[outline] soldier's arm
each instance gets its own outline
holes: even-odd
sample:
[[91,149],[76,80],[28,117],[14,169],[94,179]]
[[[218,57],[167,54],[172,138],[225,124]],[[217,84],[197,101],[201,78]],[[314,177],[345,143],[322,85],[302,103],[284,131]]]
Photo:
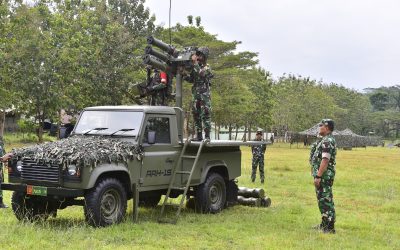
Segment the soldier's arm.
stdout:
[[318,176],[320,176],[321,177],[325,171],[326,171],[328,166],[329,160],[328,158],[323,158],[320,165],[317,175]]
[[152,90],[156,90],[155,91],[164,89],[165,87],[166,89],[166,84],[162,83],[155,85],[152,87]]
[[184,76],[183,79],[184,80],[190,83],[193,83],[194,81],[194,71],[192,68],[192,70],[189,74],[189,75]]
[[329,141],[326,141],[322,143],[322,160],[320,164],[319,170],[317,175],[321,177],[325,172],[327,169],[331,155],[333,147]]
[[12,153],[8,153],[6,154],[1,157],[0,158],[1,163],[2,162],[6,162],[7,161],[14,156],[13,155]]
[[214,77],[214,76],[212,72],[211,67],[208,65],[207,65],[204,67],[205,71],[205,76],[210,79]]
[[167,79],[167,74],[165,72],[161,72],[160,75],[161,83],[157,84],[153,86],[152,86],[151,90],[155,91],[164,89],[166,87],[168,78]]

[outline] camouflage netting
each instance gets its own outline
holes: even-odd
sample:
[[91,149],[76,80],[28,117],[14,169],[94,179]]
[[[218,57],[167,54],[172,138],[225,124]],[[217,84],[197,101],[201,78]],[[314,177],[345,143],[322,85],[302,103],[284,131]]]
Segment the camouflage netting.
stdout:
[[142,153],[139,146],[130,142],[99,136],[73,136],[66,139],[33,146],[15,149],[12,152],[17,159],[27,158],[39,161],[43,161],[60,165],[73,164],[80,167],[89,166],[95,167],[97,164],[114,162],[127,164],[128,160],[133,159]]

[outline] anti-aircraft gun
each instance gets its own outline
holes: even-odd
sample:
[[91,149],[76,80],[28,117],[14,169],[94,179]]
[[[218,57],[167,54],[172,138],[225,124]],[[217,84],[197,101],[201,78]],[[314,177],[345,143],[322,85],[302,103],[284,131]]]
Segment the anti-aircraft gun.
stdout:
[[[149,44],[145,49],[145,55],[143,59],[144,64],[150,65],[154,68],[170,73],[174,76],[178,74],[184,74],[189,71],[193,68],[193,64],[191,58],[194,53],[195,55],[197,51],[197,47],[187,47],[182,50],[178,51],[174,46],[165,43],[157,39],[150,35],[147,39],[147,43]],[[158,48],[164,52],[153,49],[152,45]]]

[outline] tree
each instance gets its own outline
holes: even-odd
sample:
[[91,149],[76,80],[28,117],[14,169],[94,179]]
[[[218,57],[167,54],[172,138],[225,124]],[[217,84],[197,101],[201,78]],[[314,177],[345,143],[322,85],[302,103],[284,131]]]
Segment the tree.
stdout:
[[196,22],[196,26],[199,27],[201,26],[201,18],[202,17],[198,16],[195,18]]
[[375,132],[386,137],[392,137],[399,138],[400,134],[400,118],[399,120],[400,112],[400,85],[396,85],[394,86],[386,87],[382,87],[375,89],[368,89],[369,93],[368,94],[374,112],[371,113],[371,118]]
[[338,107],[338,108],[335,114],[335,121],[337,125],[337,129],[344,129],[349,128],[358,134],[367,135],[371,128],[370,120],[370,116],[371,106],[367,97],[363,94],[356,91],[337,84],[332,83],[328,85],[323,85],[323,88],[326,93],[333,98],[335,103]]
[[155,28],[153,23],[154,17],[149,17],[149,10],[144,8],[143,1],[139,0],[107,1],[58,1],[53,3],[43,0],[35,2],[33,6],[22,4],[16,6],[15,13],[10,20],[10,35],[12,42],[7,42],[5,49],[8,63],[3,69],[2,74],[7,76],[5,83],[13,87],[19,97],[20,103],[12,103],[29,116],[34,116],[38,125],[38,138],[42,140],[42,126],[44,119],[58,116],[58,111],[63,107],[74,107],[78,110],[85,106],[92,105],[115,105],[129,102],[129,88],[137,76],[141,74],[142,64],[140,56],[145,45],[145,36]]
[[372,94],[369,98],[374,110],[377,111],[383,111],[385,110],[387,105],[388,105],[389,95],[386,93],[381,92],[377,92],[377,93]]
[[274,127],[274,131],[281,135],[285,135],[287,132],[292,131],[296,132],[304,130],[314,125],[323,118],[330,118],[335,119],[335,115],[340,109],[335,103],[334,99],[322,88],[322,83],[299,76],[291,75],[284,75],[273,85],[274,91],[276,94],[275,106],[273,113]]
[[188,22],[189,25],[193,25],[193,16],[191,15],[189,15],[187,16]]
[[14,41],[9,37],[10,29],[10,17],[12,13],[12,9],[11,9],[8,1],[4,1],[0,6],[0,68],[0,137],[2,137],[4,132],[4,128],[6,111],[8,108],[12,108],[12,101],[14,93],[7,85],[8,81],[9,75],[6,74],[6,70],[9,64],[8,58],[9,56],[8,52],[5,49],[7,45]]

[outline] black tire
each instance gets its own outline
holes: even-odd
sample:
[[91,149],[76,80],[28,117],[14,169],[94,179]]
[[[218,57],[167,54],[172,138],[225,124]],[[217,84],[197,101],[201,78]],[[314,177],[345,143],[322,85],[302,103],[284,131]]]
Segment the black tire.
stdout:
[[153,208],[157,206],[161,198],[161,194],[159,195],[152,196],[140,197],[139,195],[139,205],[145,207],[149,208]]
[[204,213],[217,213],[221,211],[224,207],[226,202],[226,188],[224,179],[218,173],[212,173],[207,176],[205,183],[199,185],[196,191],[195,202],[196,200],[196,209]]
[[226,185],[227,192],[226,190],[227,195],[226,200],[226,205],[227,207],[236,205],[237,204],[238,204],[237,198],[238,196],[238,187],[237,183],[233,180],[231,180],[227,182],[227,187]]
[[30,221],[45,220],[51,215],[56,218],[57,211],[57,207],[45,197],[32,196],[26,195],[26,193],[14,191],[12,195],[12,208],[15,215],[18,220],[26,220]]
[[85,195],[85,204],[84,208],[85,218],[88,224],[95,227],[103,226],[107,226],[113,224],[117,224],[121,222],[124,218],[126,213],[127,205],[127,195],[125,190],[121,182],[114,178],[107,178],[102,180],[92,189],[88,191]]

